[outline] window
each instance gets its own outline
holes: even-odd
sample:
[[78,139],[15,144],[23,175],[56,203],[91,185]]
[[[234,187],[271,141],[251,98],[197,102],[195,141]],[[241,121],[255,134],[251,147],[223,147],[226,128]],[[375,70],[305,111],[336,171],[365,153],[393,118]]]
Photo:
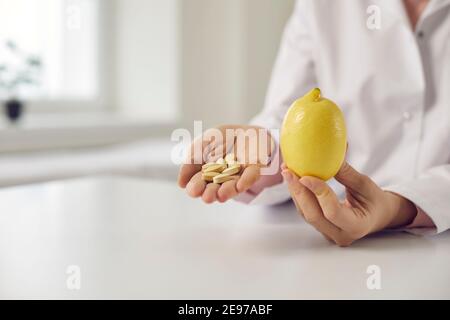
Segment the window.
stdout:
[[24,83],[11,89],[0,87],[0,100],[9,95],[16,95],[23,99],[34,101],[59,102],[66,101],[81,103],[91,103],[99,99],[100,91],[99,63],[98,54],[100,17],[99,0],[0,0],[0,66],[1,70],[0,79],[5,83],[15,77],[29,58],[42,62],[38,70],[34,70],[33,77],[38,80],[36,85]]

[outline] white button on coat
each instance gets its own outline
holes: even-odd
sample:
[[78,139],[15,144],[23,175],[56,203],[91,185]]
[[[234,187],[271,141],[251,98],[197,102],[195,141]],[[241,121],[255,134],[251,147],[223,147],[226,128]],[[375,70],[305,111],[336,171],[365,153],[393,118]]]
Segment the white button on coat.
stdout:
[[[431,217],[440,232],[450,228],[450,0],[431,0],[416,27],[423,36],[415,36],[401,0],[350,0],[346,1],[324,0],[299,0],[287,26],[273,73],[264,109],[252,122],[270,128],[280,128],[285,113],[292,102],[315,86],[322,88],[323,95],[333,100],[343,109],[348,127],[349,149],[347,159],[355,168],[368,175],[383,188],[396,192],[411,200]],[[253,203],[276,203],[290,198],[286,188],[280,185],[266,189],[255,198]],[[367,8],[374,5],[380,9],[380,29],[368,28],[367,24],[370,14]],[[342,192],[341,186],[332,180],[332,185],[338,193]]]

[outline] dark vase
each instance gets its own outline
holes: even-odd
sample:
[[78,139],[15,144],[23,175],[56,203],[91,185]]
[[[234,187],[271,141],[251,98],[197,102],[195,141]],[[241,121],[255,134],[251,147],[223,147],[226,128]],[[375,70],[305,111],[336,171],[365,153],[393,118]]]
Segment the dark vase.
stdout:
[[11,100],[6,101],[4,105],[4,111],[7,118],[13,123],[17,122],[21,117],[22,116],[24,107],[23,102],[19,101],[15,99],[11,99]]

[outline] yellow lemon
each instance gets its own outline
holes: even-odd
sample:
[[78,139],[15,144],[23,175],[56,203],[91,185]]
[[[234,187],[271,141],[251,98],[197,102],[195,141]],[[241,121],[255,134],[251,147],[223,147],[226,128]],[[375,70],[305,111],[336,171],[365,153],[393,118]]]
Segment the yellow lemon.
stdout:
[[281,150],[286,166],[300,176],[312,176],[317,177],[326,181],[336,175],[344,160],[347,142],[346,135],[346,128],[343,114],[339,108],[334,102],[322,97],[320,89],[315,88],[303,97],[294,102],[286,114],[282,127],[280,141]]

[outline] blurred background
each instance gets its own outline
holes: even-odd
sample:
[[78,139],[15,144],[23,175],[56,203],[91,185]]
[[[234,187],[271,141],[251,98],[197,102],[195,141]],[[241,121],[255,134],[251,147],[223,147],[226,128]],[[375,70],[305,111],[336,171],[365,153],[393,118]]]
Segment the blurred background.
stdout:
[[193,131],[193,120],[202,120],[204,128],[221,123],[245,123],[262,108],[266,90],[284,26],[294,6],[294,0],[26,0],[0,0],[0,105],[2,113],[0,120],[0,186],[7,186],[96,174],[122,174],[153,178],[174,179],[178,169],[170,162],[170,153],[174,144],[169,138],[175,128],[183,127]]

